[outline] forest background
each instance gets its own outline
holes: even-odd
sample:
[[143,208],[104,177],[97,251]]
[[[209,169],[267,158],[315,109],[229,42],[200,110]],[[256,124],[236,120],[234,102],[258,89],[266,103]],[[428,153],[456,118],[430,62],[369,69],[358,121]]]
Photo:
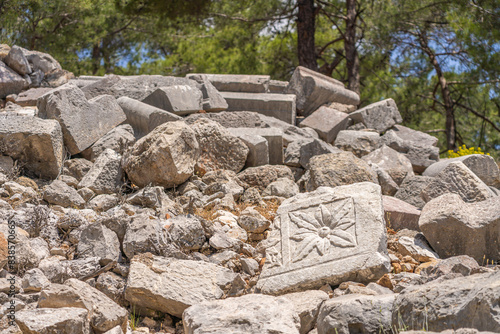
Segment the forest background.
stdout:
[[403,117],[405,125],[437,136],[442,153],[459,146],[480,147],[499,160],[500,150],[500,2],[493,0],[280,0],[0,0],[0,42],[46,52],[55,57],[63,67],[77,75],[101,75],[112,73],[120,75],[153,74],[183,76],[188,73],[268,74],[275,80],[289,80],[296,66],[302,65],[343,81],[349,89],[360,93],[362,106],[387,98],[395,100]]

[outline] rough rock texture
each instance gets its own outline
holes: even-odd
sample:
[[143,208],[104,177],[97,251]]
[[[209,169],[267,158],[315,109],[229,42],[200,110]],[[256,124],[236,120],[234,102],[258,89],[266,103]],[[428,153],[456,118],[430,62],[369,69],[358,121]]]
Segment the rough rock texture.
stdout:
[[485,258],[496,261],[500,260],[500,197],[495,197],[478,203],[466,203],[456,194],[445,194],[427,203],[423,210],[419,223],[420,228],[433,248],[441,257],[445,258],[457,255],[469,255],[481,264]]
[[299,318],[291,301],[282,297],[275,297],[257,294],[255,295],[249,295],[217,301],[209,301],[194,305],[189,308],[184,312],[183,317],[184,330],[185,334],[206,334],[210,333],[229,334],[237,333],[260,334],[295,334],[299,333]]
[[16,322],[23,333],[30,334],[50,334],[54,333],[67,334],[90,334],[88,315],[87,310],[81,308],[71,307],[64,307],[60,308],[25,309],[16,312]]
[[362,158],[365,161],[369,163],[376,164],[381,168],[385,170],[399,186],[407,176],[412,176],[414,175],[411,162],[407,157],[385,145],[382,146],[382,147],[374,151],[367,155]]
[[455,161],[450,163],[431,181],[422,190],[421,197],[427,202],[444,194],[449,193],[457,193],[466,202],[474,202],[483,201],[495,195],[490,188],[482,181],[467,167],[460,161]]
[[160,87],[142,100],[142,102],[164,110],[180,116],[198,112],[199,110],[203,110],[202,101],[202,92],[197,88],[185,85],[173,85],[175,86],[164,87]]
[[263,192],[262,195],[265,196],[275,196],[287,198],[293,197],[299,193],[299,188],[296,183],[288,178],[281,178],[269,184]]
[[2,99],[6,97],[11,94],[17,94],[21,92],[24,88],[28,86],[28,84],[24,78],[7,66],[4,62],[0,61],[0,98]]
[[238,179],[246,184],[251,187],[256,187],[261,190],[263,190],[271,183],[283,177],[289,178],[290,180],[294,180],[293,175],[289,167],[285,166],[273,165],[265,165],[263,166],[248,168],[241,172],[237,175]]
[[313,157],[309,163],[309,178],[306,182],[306,189],[310,191],[322,186],[333,187],[367,181],[377,183],[377,176],[367,163],[356,157],[351,152],[341,152],[337,153],[326,154]]
[[466,166],[480,179],[487,185],[499,188],[500,186],[500,171],[499,167],[493,158],[487,155],[473,154],[455,158],[442,160],[433,164],[426,169],[423,174],[425,176],[436,176],[452,162],[461,161]]
[[249,150],[247,146],[239,139],[216,122],[206,119],[201,119],[190,125],[194,131],[200,147],[200,157],[194,169],[199,172],[206,172],[219,169],[231,170],[235,172],[239,172],[244,167]]
[[113,97],[106,95],[99,96],[88,101],[82,91],[76,86],[71,84],[67,84],[51,91],[40,97],[37,104],[41,118],[56,119],[61,125],[65,145],[71,154],[77,154],[89,147],[95,142],[119,124],[126,120],[126,115]]
[[498,301],[500,297],[500,270],[492,273],[478,274],[446,280],[437,280],[423,285],[406,288],[395,300],[392,318],[395,324],[405,324],[412,329],[419,329],[423,327],[430,331],[440,331],[451,328],[474,328],[480,331],[500,332],[500,321],[498,317],[499,307]]
[[3,148],[2,155],[7,155],[21,162],[29,172],[41,177],[54,179],[58,176],[63,163],[64,149],[61,128],[57,121],[51,120],[43,120],[35,117],[23,116],[14,116],[0,115],[0,143]]
[[99,156],[88,172],[78,184],[78,188],[88,188],[97,194],[111,194],[117,192],[120,187],[122,175],[123,173],[121,163],[121,156],[112,149],[105,149]]
[[150,219],[154,218],[147,214],[141,214],[133,216],[126,228],[126,232],[124,236],[122,244],[123,252],[130,260],[136,255],[142,253],[150,252],[161,256],[163,247],[165,243],[165,232],[162,227],[162,222],[157,219]]
[[422,189],[424,189],[433,179],[432,177],[422,176],[417,175],[413,176],[408,176],[401,184],[394,197],[404,201],[420,209],[422,209],[426,203],[421,196]]
[[100,262],[103,266],[112,261],[117,261],[120,254],[120,244],[116,233],[99,223],[94,223],[89,225],[82,231],[77,250],[80,258],[95,257],[100,258]]
[[162,186],[169,188],[182,183],[186,181],[192,174],[200,152],[200,148],[193,130],[182,121],[164,123],[159,126],[149,134],[136,142],[128,152],[124,155],[124,169],[132,182],[138,186],[143,187],[149,184]]
[[57,205],[61,205],[63,207],[76,207],[81,208],[85,205],[85,200],[81,197],[73,187],[71,187],[62,181],[56,180],[49,185],[44,188],[43,195],[44,200],[51,204]]
[[341,334],[360,333],[393,333],[392,328],[392,309],[396,294],[392,294],[376,296],[352,294],[353,295],[346,295],[331,299],[325,302],[322,306],[319,312],[317,326],[318,334],[337,333]]
[[284,201],[278,209],[269,238],[263,243],[266,250],[266,261],[257,286],[263,293],[274,294],[295,291],[306,288],[317,288],[327,282],[334,285],[346,280],[364,281],[377,279],[389,270],[389,259],[387,253],[385,222],[384,223],[380,186],[369,182],[333,188],[323,187],[313,192],[298,195]]
[[292,167],[299,167],[308,168],[310,159],[315,156],[324,154],[341,152],[339,149],[323,141],[313,138],[308,139],[301,139],[291,142],[287,147],[285,151],[285,159],[284,161],[285,165]]
[[387,99],[369,105],[349,114],[349,117],[355,121],[363,123],[368,128],[377,130],[380,134],[393,126],[402,122],[402,118],[395,102],[393,99]]
[[439,149],[437,146],[437,138],[422,132],[411,129],[400,125],[396,125],[384,134],[381,138],[382,143],[401,153],[405,154],[412,164],[414,171],[418,173],[422,173],[429,166],[439,160]]
[[377,132],[369,131],[344,130],[339,132],[335,140],[335,146],[345,151],[349,151],[353,153],[358,157],[361,157],[368,154],[376,149],[380,146],[380,136]]
[[82,152],[82,155],[87,159],[93,162],[107,149],[111,149],[121,155],[125,152],[125,150],[135,142],[134,131],[132,127],[128,124],[120,125],[113,129],[97,141],[89,148]]
[[126,310],[118,305],[104,294],[86,283],[77,279],[72,278],[65,281],[64,285],[54,284],[42,291],[38,304],[38,308],[44,308],[79,307],[87,310],[90,322],[90,326],[97,332],[104,332],[118,325],[122,327],[122,329],[126,329],[128,315]]
[[220,299],[224,294],[222,288],[231,283],[235,275],[232,271],[214,264],[202,261],[182,260],[146,255],[133,258],[131,265],[124,297],[132,304],[170,314],[177,317],[181,316],[185,309],[192,305],[208,300]]
[[323,291],[319,290],[309,290],[307,291],[299,292],[287,294],[283,296],[288,299],[293,303],[295,311],[296,311],[300,318],[300,333],[303,334],[307,333],[315,327],[318,314],[320,308],[324,301],[328,300],[329,298],[327,293]]
[[197,250],[201,248],[206,241],[205,232],[199,219],[195,217],[189,217],[180,215],[168,220],[167,221],[165,226],[169,235],[171,241],[184,250]]

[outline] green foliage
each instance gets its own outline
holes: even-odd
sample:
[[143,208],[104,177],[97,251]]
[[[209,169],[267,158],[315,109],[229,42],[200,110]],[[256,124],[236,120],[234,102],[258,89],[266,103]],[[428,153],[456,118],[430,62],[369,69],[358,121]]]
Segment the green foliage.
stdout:
[[[479,146],[477,149],[474,147],[467,148],[466,145],[463,145],[459,147],[457,151],[449,150],[448,153],[448,157],[451,158],[455,158],[457,157],[469,155],[476,154],[484,155],[485,154]],[[486,155],[491,155],[488,153],[486,153]]]

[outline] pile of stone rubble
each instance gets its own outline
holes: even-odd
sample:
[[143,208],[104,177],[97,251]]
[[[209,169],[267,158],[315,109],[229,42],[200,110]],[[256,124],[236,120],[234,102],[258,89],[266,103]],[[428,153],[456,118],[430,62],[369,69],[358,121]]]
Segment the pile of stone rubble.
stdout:
[[436,137],[405,127],[395,101],[389,98],[358,109],[359,96],[333,79],[298,66],[289,82],[271,80],[265,75],[233,75],[191,74],[184,78],[152,75],[73,78],[48,54],[2,45],[0,51],[0,239],[0,333],[404,333],[436,332],[457,333],[500,332],[500,272],[496,264],[500,259],[500,170],[494,159],[483,154],[440,160]]

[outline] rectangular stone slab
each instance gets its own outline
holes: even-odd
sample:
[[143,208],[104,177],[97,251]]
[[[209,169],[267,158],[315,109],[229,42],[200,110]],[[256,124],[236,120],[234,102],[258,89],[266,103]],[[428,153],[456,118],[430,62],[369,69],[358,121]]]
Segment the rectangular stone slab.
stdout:
[[229,131],[235,136],[239,137],[243,135],[257,135],[263,137],[267,140],[268,146],[268,150],[269,154],[268,163],[272,165],[282,165],[284,157],[283,152],[283,130],[276,128],[228,128]]
[[313,192],[300,194],[284,201],[278,210],[274,225],[266,244],[266,261],[256,287],[264,294],[277,294],[318,288],[326,283],[334,285],[349,280],[364,282],[375,280],[390,271],[390,261],[388,257],[386,244],[387,240],[383,215],[382,198],[380,186],[369,182],[364,182],[335,188],[323,187]]
[[289,94],[240,93],[232,92],[221,92],[221,94],[228,104],[228,111],[253,111],[267,116],[274,117],[290,124],[295,125],[296,112],[295,95]]
[[[245,75],[223,74],[205,74],[210,82],[214,85],[217,90],[221,92],[237,92],[260,93],[264,93],[268,92],[270,77],[269,75]],[[197,80],[194,78],[201,74],[188,74],[186,78]]]

